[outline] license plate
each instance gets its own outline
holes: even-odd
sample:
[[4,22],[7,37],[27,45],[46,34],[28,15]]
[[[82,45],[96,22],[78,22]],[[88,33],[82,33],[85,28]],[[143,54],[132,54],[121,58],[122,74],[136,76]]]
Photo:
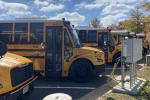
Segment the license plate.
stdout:
[[26,94],[29,90],[29,85],[27,85],[27,86],[23,88],[23,94]]

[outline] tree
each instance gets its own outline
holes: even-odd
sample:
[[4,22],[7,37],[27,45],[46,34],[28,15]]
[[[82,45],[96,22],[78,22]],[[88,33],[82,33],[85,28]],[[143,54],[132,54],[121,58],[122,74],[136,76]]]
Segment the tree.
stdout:
[[131,14],[130,19],[123,21],[119,23],[119,27],[122,29],[126,29],[133,32],[139,33],[144,32],[145,24],[144,20],[144,16],[142,12],[141,14],[139,7],[137,6],[136,8],[131,11]]
[[95,18],[91,20],[90,25],[90,26],[95,27],[93,28],[100,27],[101,26],[101,22],[100,19],[96,18]]
[[134,25],[133,29],[134,27],[134,32],[139,33],[144,31],[145,24],[144,20],[144,16],[143,13],[140,12],[140,8],[138,5],[137,7],[134,7],[136,8],[131,11],[131,19],[133,23],[131,24],[135,24]]
[[116,24],[112,24],[107,27],[109,28],[111,28],[109,29],[116,30],[121,28]]
[[145,27],[144,31],[146,34],[150,34],[150,16],[145,16],[144,20],[145,24]]
[[145,3],[141,5],[141,8],[146,9],[144,10],[150,12],[150,3]]
[[134,32],[135,30],[135,21],[134,21],[130,19],[126,20],[125,20],[119,23],[119,25],[118,25],[120,29],[125,29],[129,31]]

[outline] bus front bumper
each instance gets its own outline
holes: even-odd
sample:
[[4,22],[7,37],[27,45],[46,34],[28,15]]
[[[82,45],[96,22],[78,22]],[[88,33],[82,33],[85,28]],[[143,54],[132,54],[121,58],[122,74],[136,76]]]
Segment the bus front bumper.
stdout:
[[0,100],[18,100],[16,99],[20,96],[22,96],[29,92],[32,92],[33,88],[33,82],[38,78],[36,77],[35,77],[31,79],[27,82],[20,86],[16,89],[8,92],[0,95]]

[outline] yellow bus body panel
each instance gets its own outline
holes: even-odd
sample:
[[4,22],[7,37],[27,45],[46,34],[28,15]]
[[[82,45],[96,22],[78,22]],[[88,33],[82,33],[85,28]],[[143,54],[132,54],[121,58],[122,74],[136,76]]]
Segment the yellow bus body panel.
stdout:
[[6,53],[8,54],[4,55],[4,57],[0,59],[0,84],[4,85],[2,86],[4,87],[0,89],[0,95],[5,94],[3,93],[7,93],[13,90],[14,90],[19,87],[22,88],[19,86],[25,85],[27,85],[31,82],[28,82],[34,78],[34,76],[31,77],[25,81],[14,87],[12,87],[11,82],[11,78],[10,73],[11,69],[18,67],[23,67],[27,64],[32,63],[32,61],[24,57],[19,56],[15,54],[10,53]]

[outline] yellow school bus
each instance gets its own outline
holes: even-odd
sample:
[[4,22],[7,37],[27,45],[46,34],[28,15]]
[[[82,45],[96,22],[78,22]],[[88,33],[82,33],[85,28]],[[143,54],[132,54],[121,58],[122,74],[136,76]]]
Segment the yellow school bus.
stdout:
[[10,52],[21,55],[28,58],[32,59],[32,60],[34,64],[34,71],[39,72],[47,78],[49,79],[54,78],[58,78],[70,76],[73,80],[80,82],[85,82],[89,81],[92,77],[95,70],[99,65],[103,65],[105,63],[104,56],[104,52],[92,47],[83,47],[80,43],[76,30],[72,28],[69,21],[65,21],[65,19],[61,20],[56,20],[38,19],[34,19],[30,18],[32,19],[24,19],[8,20],[4,20],[0,21],[0,40],[6,42],[8,47],[9,52]]
[[113,62],[113,64],[116,60],[116,59],[120,58],[121,54],[121,46],[120,42],[121,44],[120,37],[121,35],[127,33],[127,31],[125,30],[114,30],[97,28],[85,27],[79,27],[75,29],[77,30],[77,31],[82,44],[87,46],[94,47],[98,48],[104,51],[105,53],[105,58],[106,62],[110,63]]
[[4,43],[0,42],[0,100],[15,100],[17,99],[23,95],[32,91],[33,89],[33,82],[36,78],[34,76],[32,61],[26,58],[19,56],[18,55],[6,52],[7,50],[5,45],[4,47]]

